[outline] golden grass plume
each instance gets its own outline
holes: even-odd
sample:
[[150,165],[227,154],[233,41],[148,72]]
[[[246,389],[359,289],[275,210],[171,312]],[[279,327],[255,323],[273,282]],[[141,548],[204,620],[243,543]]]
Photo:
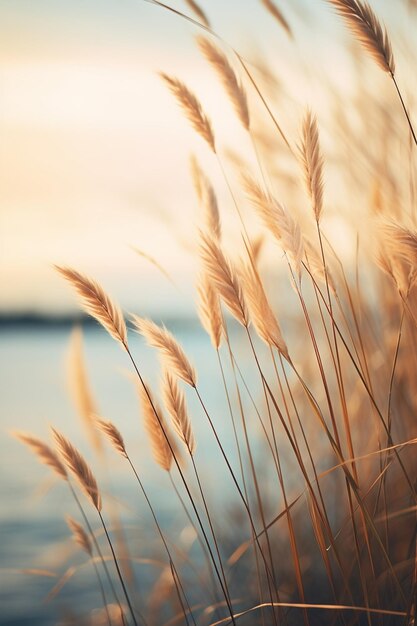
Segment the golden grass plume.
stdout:
[[72,285],[79,297],[82,305],[86,312],[96,319],[109,333],[116,340],[127,346],[127,331],[125,322],[121,310],[111,299],[97,282],[69,267],[55,266],[56,270]]
[[217,351],[220,347],[224,331],[224,323],[218,293],[214,288],[206,273],[202,273],[197,286],[198,298],[198,311],[200,320],[202,325],[210,337],[212,343]]
[[243,174],[241,179],[243,187],[249,199],[254,206],[267,229],[280,244],[285,253],[289,256],[293,263],[294,268],[298,276],[300,276],[302,261],[304,254],[304,242],[298,222],[294,219],[281,203],[278,202],[269,192],[265,192],[255,180],[249,174]]
[[66,519],[67,524],[73,535],[74,540],[86,553],[92,556],[92,545],[90,540],[87,534],[82,525],[78,523],[75,519],[68,515],[67,514]]
[[195,387],[197,382],[197,374],[195,369],[191,364],[183,349],[175,338],[165,327],[161,327],[150,320],[133,315],[132,320],[135,327],[146,340],[149,345],[158,349],[163,359],[165,366],[191,386]]
[[271,347],[275,346],[284,357],[289,359],[288,350],[287,346],[283,338],[279,324],[275,315],[270,305],[267,297],[259,274],[249,261],[241,265],[240,272],[245,296],[245,300],[248,306],[250,318],[258,334],[265,343]]
[[185,0],[185,2],[205,27],[209,28],[211,27],[210,22],[206,14],[200,6],[194,1],[196,0]]
[[80,453],[67,438],[55,429],[52,428],[53,435],[57,446],[58,451],[62,457],[65,463],[77,480],[80,486],[95,508],[100,512],[102,507],[102,502],[100,492],[95,478],[92,471]]
[[173,458],[172,451],[167,441],[168,433],[165,420],[161,410],[157,404],[150,390],[149,385],[146,385],[146,391],[143,385],[138,385],[139,398],[143,416],[145,428],[150,440],[151,446],[152,454],[157,464],[168,473],[171,469]]
[[238,275],[232,264],[225,256],[219,244],[213,238],[208,235],[201,233],[200,254],[207,276],[215,287],[219,295],[234,316],[243,326],[247,326],[248,322],[248,316],[247,309]]
[[198,198],[204,208],[206,227],[209,233],[214,237],[219,240],[221,239],[221,222],[216,194],[213,187],[208,178],[201,169],[196,158],[193,155],[190,160],[190,165],[192,178],[195,190]]
[[201,51],[217,72],[240,120],[245,130],[249,131],[250,127],[250,119],[246,93],[242,85],[236,75],[225,54],[206,37],[198,36],[197,42]]
[[390,41],[387,31],[380,23],[377,17],[368,3],[360,0],[326,0],[335,8],[337,12],[345,21],[350,30],[362,45],[374,59],[381,69],[389,74],[394,75],[395,71],[395,65],[394,58]]
[[72,332],[70,340],[68,359],[68,377],[70,390],[74,403],[76,409],[82,421],[93,448],[99,452],[102,450],[101,440],[94,423],[94,416],[97,412],[97,410],[88,380],[83,351],[83,337],[81,327],[76,327]]
[[27,433],[16,431],[12,433],[12,435],[27,446],[38,458],[41,463],[49,467],[61,478],[65,480],[69,479],[65,467],[55,452],[46,444],[41,440]]
[[198,134],[206,141],[213,152],[216,153],[215,139],[211,124],[208,118],[203,112],[201,104],[197,98],[181,81],[162,72],[161,71],[160,76],[168,86],[171,92],[177,100],[191,124]]
[[292,31],[288,22],[284,16],[280,8],[271,0],[261,0],[261,3],[274,19],[278,22],[291,38],[293,37]]
[[180,388],[176,379],[170,373],[165,371],[162,387],[163,397],[165,406],[172,419],[172,423],[175,431],[185,444],[192,456],[195,453],[196,443],[190,419],[187,410],[184,392]]
[[302,140],[300,150],[300,154],[304,172],[304,178],[308,194],[311,200],[316,221],[319,222],[323,207],[323,158],[321,153],[317,120],[311,111],[307,111],[304,118],[302,132]]
[[123,437],[120,432],[117,428],[111,421],[98,418],[96,418],[95,422],[98,428],[107,438],[116,451],[126,458],[127,458],[127,454]]

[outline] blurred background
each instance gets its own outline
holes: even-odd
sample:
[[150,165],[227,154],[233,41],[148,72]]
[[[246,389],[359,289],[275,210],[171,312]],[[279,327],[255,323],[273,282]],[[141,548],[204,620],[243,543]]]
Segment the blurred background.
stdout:
[[[86,573],[77,574],[54,601],[43,602],[57,580],[25,570],[65,571],[72,555],[63,515],[70,506],[68,495],[9,433],[12,429],[27,430],[45,438],[52,422],[84,450],[88,449],[68,388],[68,355],[72,329],[77,320],[83,323],[87,370],[100,412],[116,421],[128,439],[162,510],[169,510],[162,475],[145,461],[149,455],[139,420],[137,401],[124,355],[101,328],[82,319],[72,292],[52,268],[53,263],[68,265],[96,278],[125,310],[165,321],[181,340],[195,363],[205,372],[202,385],[214,412],[224,412],[225,398],[213,392],[215,358],[195,316],[195,234],[203,217],[190,175],[189,156],[194,153],[216,187],[227,247],[233,251],[239,236],[234,208],[218,163],[195,134],[158,75],[160,70],[180,78],[197,94],[212,121],[227,174],[233,186],[240,163],[255,164],[252,146],[236,119],[222,87],[195,44],[196,27],[165,10],[141,0],[2,0],[0,7],[0,389],[1,422],[0,447],[0,624],[54,624],[58,607],[64,611],[76,597],[88,607],[100,603]],[[325,227],[346,263],[354,255],[357,223],[363,218],[363,200],[378,195],[380,203],[399,193],[395,181],[378,190],[373,172],[386,158],[385,168],[405,150],[395,137],[407,129],[387,78],[358,48],[326,2],[277,1],[291,27],[291,37],[256,0],[202,0],[201,4],[228,52],[238,49],[260,83],[286,135],[297,145],[301,118],[308,106],[317,113],[327,162]],[[262,154],[277,182],[279,195],[298,212],[305,204],[298,171],[250,86],[246,84]],[[388,24],[397,59],[398,77],[411,104],[415,75],[408,46],[413,43],[413,3],[375,0],[372,4],[379,17]],[[122,513],[146,535],[146,518],[131,500],[120,464],[112,458],[112,487],[130,503]],[[367,140],[366,153],[357,151],[366,133],[385,116],[393,140],[388,158],[379,144]],[[152,383],[158,383],[158,364],[137,338],[132,338],[134,349]],[[266,246],[262,261],[265,272],[279,273],[281,260],[276,248]],[[351,161],[356,184],[336,171],[341,157]],[[254,237],[261,231],[258,222],[246,206],[245,217]],[[344,105],[357,101],[359,94],[365,104],[351,117]],[[212,467],[213,446],[206,446],[201,463]],[[188,3],[173,0],[172,6],[193,16]],[[149,255],[169,273],[170,280],[145,256]],[[179,516],[172,521],[180,534],[185,521]],[[215,484],[216,476],[209,471],[206,485]],[[232,435],[225,428],[226,445]]]

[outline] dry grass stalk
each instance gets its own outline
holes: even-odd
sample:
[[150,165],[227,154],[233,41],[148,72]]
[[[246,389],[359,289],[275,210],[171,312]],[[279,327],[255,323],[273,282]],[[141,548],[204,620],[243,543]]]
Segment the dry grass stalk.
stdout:
[[195,439],[186,405],[185,396],[183,392],[180,388],[177,381],[169,372],[165,372],[164,376],[162,389],[165,406],[172,419],[174,430],[186,445],[190,454],[194,455],[196,447]]
[[172,93],[179,103],[196,132],[206,141],[214,153],[216,153],[214,134],[209,120],[203,112],[201,105],[196,97],[182,82],[175,78],[171,77],[164,73],[160,73],[161,78],[165,81]]
[[186,3],[189,7],[195,14],[201,22],[202,24],[208,28],[212,27],[211,26],[206,14],[205,13],[201,7],[194,1],[196,0],[185,0]]
[[120,432],[116,427],[111,421],[104,420],[97,418],[95,422],[97,426],[103,433],[108,439],[117,452],[126,458],[127,458],[127,455],[123,438]]
[[119,307],[114,303],[97,282],[68,267],[54,266],[57,270],[65,279],[69,281],[76,291],[81,300],[82,305],[86,312],[96,319],[109,333],[116,340],[127,346],[127,330],[123,315]]
[[73,330],[70,341],[68,365],[69,367],[69,384],[72,397],[77,411],[82,420],[88,436],[94,449],[100,452],[102,448],[101,441],[94,423],[94,416],[97,411],[90,388],[85,365],[82,342],[82,330],[78,327]]
[[[162,412],[151,394],[149,386],[147,385],[148,394],[141,384],[138,389],[145,427],[149,437],[153,456],[157,464],[164,470],[169,472],[172,466],[173,456],[165,435],[167,435],[166,424]],[[156,409],[157,415],[155,414]]]
[[248,306],[251,320],[258,334],[265,343],[270,346],[275,346],[284,357],[289,360],[288,349],[282,335],[278,322],[269,302],[262,284],[261,278],[254,268],[252,264],[249,262],[241,266],[241,275],[245,296],[245,300]]
[[169,282],[175,286],[175,282],[169,273],[155,258],[144,251],[134,246],[131,246],[131,249],[140,257],[146,260],[158,270]]
[[338,14],[342,16],[350,30],[362,45],[371,55],[382,70],[392,75],[395,73],[395,64],[391,44],[386,30],[380,23],[377,17],[368,3],[360,0],[328,0],[335,8]]
[[202,274],[199,281],[197,288],[199,298],[198,307],[199,317],[202,325],[209,335],[212,343],[216,350],[220,348],[221,343],[224,332],[224,325],[218,293],[213,287],[211,282],[206,274]]
[[13,436],[29,447],[32,452],[36,455],[41,463],[49,467],[61,478],[67,481],[68,477],[65,467],[56,454],[49,446],[39,439],[29,434],[21,432],[12,432]]
[[248,132],[250,128],[250,119],[246,94],[242,85],[238,80],[234,71],[225,55],[213,44],[207,38],[200,36],[197,40],[200,50],[209,62],[211,63],[218,74],[239,118],[241,123]]
[[242,289],[237,273],[229,260],[225,256],[219,245],[214,239],[207,235],[201,234],[200,254],[208,277],[217,290],[219,295],[234,316],[243,326],[247,326],[248,322],[248,315]]
[[68,515],[66,519],[67,524],[73,535],[75,542],[88,554],[92,557],[92,545],[88,536],[82,525],[78,523],[75,519]]
[[167,368],[172,370],[178,377],[182,379],[191,386],[196,387],[197,375],[195,370],[189,361],[183,349],[175,338],[165,327],[161,327],[150,320],[133,315],[132,320],[136,328],[144,337],[148,344],[158,349],[160,352]]
[[317,252],[313,244],[307,240],[305,243],[305,253],[308,267],[309,267],[311,274],[316,283],[322,283],[326,284],[326,276],[327,278],[327,283],[332,292],[336,294],[335,284],[331,273],[327,264],[325,269],[324,266],[322,257]]
[[244,174],[242,177],[242,184],[251,202],[255,207],[265,226],[280,244],[286,254],[287,253],[292,261],[297,275],[300,277],[302,261],[304,254],[304,246],[303,239],[299,225],[296,221],[283,206],[270,193],[266,193],[251,176]]
[[63,458],[67,466],[74,475],[83,490],[95,508],[100,512],[102,507],[101,497],[97,483],[92,471],[78,450],[60,433],[56,430],[52,428],[53,435],[59,452]]
[[288,22],[285,18],[281,10],[276,5],[272,0],[261,0],[261,3],[272,16],[284,29],[291,38],[294,36]]
[[201,169],[195,157],[193,155],[190,162],[192,178],[197,195],[205,211],[205,218],[207,230],[216,238],[219,240],[221,239],[221,223],[216,194],[212,185],[207,177]]
[[323,159],[320,148],[319,133],[316,117],[308,110],[303,121],[302,140],[300,153],[304,171],[304,177],[308,193],[312,203],[316,221],[319,222],[323,207]]

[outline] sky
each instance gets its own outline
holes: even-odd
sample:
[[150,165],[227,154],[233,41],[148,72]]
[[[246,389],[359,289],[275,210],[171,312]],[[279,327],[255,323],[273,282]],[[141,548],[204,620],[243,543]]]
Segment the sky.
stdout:
[[[197,93],[212,121],[224,152],[233,144],[249,161],[252,157],[250,145],[211,69],[198,53],[195,43],[196,28],[170,13],[141,0],[2,0],[0,11],[0,311],[38,311],[54,313],[74,308],[74,299],[52,268],[54,263],[70,265],[99,279],[126,307],[141,305],[147,310],[178,306],[177,291],[147,262],[132,250],[134,246],[155,257],[181,285],[184,303],[189,301],[195,266],[193,258],[195,235],[201,216],[189,173],[189,154],[195,153],[217,186],[231,247],[235,246],[235,220],[228,191],[218,165],[186,121],[158,76],[159,70],[179,77]],[[266,51],[271,67],[278,70],[286,106],[285,121],[291,131],[297,128],[305,104],[312,105],[324,116],[327,79],[339,90],[348,89],[351,69],[347,58],[345,33],[340,23],[321,2],[278,2],[297,34],[293,43],[255,0],[205,0],[201,2],[217,32],[253,65]],[[314,76],[293,71],[306,61],[325,69],[323,85]],[[177,0],[171,6],[190,12],[185,3]],[[390,4],[381,0],[378,7],[388,15]]]

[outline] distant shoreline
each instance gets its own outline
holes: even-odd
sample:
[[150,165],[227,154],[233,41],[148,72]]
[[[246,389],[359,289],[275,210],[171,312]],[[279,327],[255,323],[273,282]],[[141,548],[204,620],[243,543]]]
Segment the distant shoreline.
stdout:
[[[91,328],[99,327],[98,322],[91,317],[82,313],[55,315],[50,315],[34,312],[25,312],[19,313],[0,313],[0,331],[15,328],[26,328],[30,327],[37,328],[69,328],[78,325]],[[197,317],[163,315],[158,316],[151,316],[158,322],[162,322],[169,326],[181,326],[185,325],[193,327],[200,326]]]

